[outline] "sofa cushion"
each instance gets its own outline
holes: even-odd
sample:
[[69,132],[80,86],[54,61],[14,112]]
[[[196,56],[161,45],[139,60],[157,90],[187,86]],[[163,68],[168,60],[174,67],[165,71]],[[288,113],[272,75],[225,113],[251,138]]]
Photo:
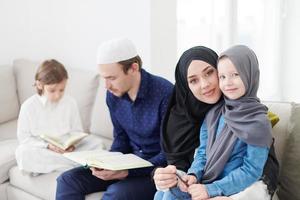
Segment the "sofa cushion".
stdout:
[[92,112],[91,129],[91,133],[96,134],[104,138],[104,140],[106,144],[106,149],[110,148],[111,143],[113,136],[113,129],[112,125],[108,108],[106,104],[106,90],[103,85],[101,81],[96,96],[95,104]]
[[299,188],[300,184],[300,131],[300,104],[293,104],[292,108],[292,112],[289,124],[289,137],[287,141],[284,154],[284,158],[282,162],[282,168],[280,176],[278,195],[280,199],[291,200],[300,199],[300,192]]
[[9,172],[10,182],[11,185],[17,188],[19,188],[37,197],[44,199],[55,199],[56,183],[56,179],[61,172],[56,172],[37,176],[33,177],[27,173],[25,173],[20,170],[19,170],[16,165],[15,167],[11,168]]
[[15,151],[18,144],[17,140],[15,139],[10,139],[12,140],[8,140],[0,141],[0,153],[1,151],[0,160],[0,184],[8,180],[9,169],[13,166],[16,165],[15,155]]
[[[66,93],[75,98],[77,102],[79,109],[84,129],[87,132],[89,132],[91,116],[91,113],[95,99],[96,92],[98,87],[99,77],[97,73],[93,71],[89,71],[71,68],[66,67],[69,75],[69,79],[67,84]],[[33,86],[34,82],[34,78],[37,68],[40,63],[24,59],[19,59],[14,61],[14,69],[17,79],[17,85],[19,97],[20,102],[22,103],[29,97],[35,93],[35,89]]]
[[[6,200],[6,192],[4,192],[6,189],[7,191],[7,193],[8,199],[13,200],[21,199],[24,200],[40,200],[42,199],[35,196],[32,194],[26,192],[21,189],[15,187],[11,185],[8,185],[7,187],[7,183],[5,184],[0,185],[0,199],[2,200]],[[99,200],[102,196],[102,192],[98,192],[86,196],[85,200]],[[46,200],[53,200],[51,199],[43,199]],[[3,193],[2,192],[3,190]]]
[[0,66],[0,108],[1,112],[0,119],[0,124],[4,122],[8,121],[12,119],[17,118],[19,109],[19,104],[18,100],[17,93],[15,78],[13,72],[13,70],[11,66]]
[[16,119],[0,124],[0,141],[8,139],[16,139],[17,135],[17,119]]
[[8,185],[7,188],[7,196],[8,200],[43,200],[30,194],[20,189],[13,187],[12,185]]
[[285,146],[288,136],[288,123],[290,119],[291,114],[292,104],[291,103],[283,102],[275,102],[270,101],[266,102],[262,102],[268,106],[269,110],[279,116],[279,121],[274,127],[272,130],[273,136],[275,139],[275,147],[276,155],[281,166],[283,155],[284,150],[285,152]]
[[0,199],[3,200],[7,200],[7,191],[6,193],[7,190],[8,182],[6,182],[1,184],[0,185]]
[[[29,193],[34,196],[38,197],[42,199],[49,200],[55,199],[56,183],[56,178],[63,172],[55,172],[47,174],[45,174],[33,177],[27,173],[24,173],[21,171],[15,166],[10,171],[10,184],[14,187],[18,188]],[[101,191],[97,193],[95,193],[88,195],[87,196],[86,200],[94,200],[99,199],[102,195]]]

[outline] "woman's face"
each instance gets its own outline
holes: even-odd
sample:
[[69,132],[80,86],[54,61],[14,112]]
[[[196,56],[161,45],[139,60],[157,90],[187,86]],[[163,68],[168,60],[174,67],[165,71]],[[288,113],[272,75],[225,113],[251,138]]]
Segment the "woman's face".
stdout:
[[217,102],[221,96],[221,92],[219,88],[218,76],[217,71],[214,67],[207,63],[203,61],[199,60],[193,60],[189,66],[188,69],[187,73],[187,77],[188,85],[193,94],[199,101],[210,104],[213,104]]

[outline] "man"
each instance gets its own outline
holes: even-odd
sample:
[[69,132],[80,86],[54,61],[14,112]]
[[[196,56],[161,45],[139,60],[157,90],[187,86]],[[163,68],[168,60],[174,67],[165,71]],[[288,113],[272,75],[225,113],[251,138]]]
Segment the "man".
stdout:
[[111,151],[118,151],[124,153],[132,153],[151,162],[155,166],[146,168],[115,171],[94,168],[88,169],[84,169],[81,167],[70,170],[62,174],[57,180],[57,186],[56,199],[59,200],[80,200],[84,199],[86,194],[101,191],[106,191],[101,199],[114,200],[120,199],[125,200],[142,200],[153,199],[156,190],[154,184],[151,179],[150,174],[154,167],[158,166],[166,166],[166,161],[160,146],[160,126],[167,107],[168,101],[173,89],[173,85],[168,81],[160,77],[152,75],[141,68],[142,62],[133,43],[127,39],[115,39],[104,43],[99,47],[97,61],[101,77],[105,80],[105,84],[107,91],[106,101],[109,109],[114,129],[114,139],[111,147]]

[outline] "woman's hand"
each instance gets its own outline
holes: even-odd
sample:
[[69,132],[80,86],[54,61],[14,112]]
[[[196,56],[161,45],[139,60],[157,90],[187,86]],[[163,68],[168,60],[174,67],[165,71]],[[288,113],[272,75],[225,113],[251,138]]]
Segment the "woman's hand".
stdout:
[[158,168],[155,170],[153,178],[156,186],[160,189],[165,190],[163,189],[168,189],[177,185],[176,167],[172,165],[168,165],[167,167],[163,168]]

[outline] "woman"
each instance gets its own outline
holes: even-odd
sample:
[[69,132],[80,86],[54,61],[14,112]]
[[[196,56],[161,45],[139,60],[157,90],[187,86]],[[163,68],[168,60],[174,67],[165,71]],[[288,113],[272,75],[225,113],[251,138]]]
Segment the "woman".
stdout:
[[[153,178],[158,189],[163,190],[173,187],[177,184],[177,180],[176,173],[178,169],[185,172],[190,166],[193,160],[195,149],[199,144],[199,135],[200,127],[207,112],[217,103],[222,100],[218,83],[218,79],[216,71],[217,60],[218,58],[217,54],[209,48],[199,46],[186,50],[181,57],[176,67],[175,77],[176,81],[174,93],[164,120],[162,136],[162,146],[167,158],[169,166],[163,168],[159,168],[155,170]],[[267,185],[270,194],[273,194],[276,188],[278,173],[278,163],[274,151],[273,143],[264,169],[264,173],[262,178]],[[188,79],[188,71],[190,66],[193,61],[202,61],[206,63],[207,67],[201,67],[201,70],[194,74],[195,80],[192,81],[199,81],[197,85],[198,88],[189,88]],[[159,195],[159,191],[156,196]],[[201,96],[204,98],[199,98]]]

